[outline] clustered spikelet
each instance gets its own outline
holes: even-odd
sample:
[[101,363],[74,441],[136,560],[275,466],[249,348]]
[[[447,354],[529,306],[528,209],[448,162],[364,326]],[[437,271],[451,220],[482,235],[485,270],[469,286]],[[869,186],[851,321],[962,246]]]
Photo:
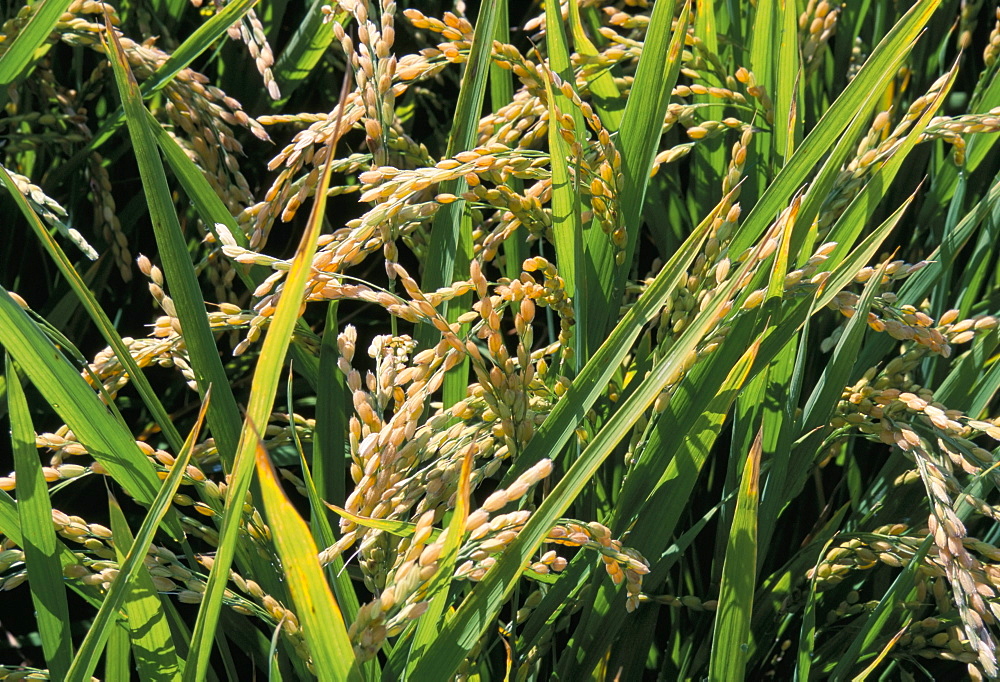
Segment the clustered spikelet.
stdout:
[[[809,573],[822,587],[835,585],[853,568],[869,569],[879,562],[898,567],[909,561],[924,536],[931,535],[936,543],[924,560],[921,576],[937,579],[935,590],[948,592],[961,615],[961,627],[968,644],[957,650],[937,652],[941,657],[960,656],[955,660],[976,661],[989,676],[996,670],[994,635],[989,627],[1000,612],[994,599],[998,596],[994,563],[1000,554],[983,541],[968,537],[965,524],[956,513],[959,499],[992,518],[992,507],[963,491],[959,476],[995,475],[990,469],[994,456],[975,441],[981,435],[1000,440],[1000,429],[991,421],[973,419],[934,400],[934,392],[911,381],[908,375],[928,353],[950,354],[952,346],[971,341],[978,334],[984,334],[997,327],[996,317],[984,316],[958,321],[958,310],[946,311],[936,326],[928,315],[909,306],[893,311],[899,317],[885,321],[874,311],[869,317],[869,326],[902,341],[906,350],[883,368],[871,368],[857,384],[846,389],[832,424],[844,433],[859,432],[868,438],[899,449],[911,459],[916,469],[898,479],[900,485],[912,480],[922,480],[932,504],[926,527],[902,544],[898,538],[908,529],[898,524],[873,530],[874,535],[887,536],[873,541],[852,540],[830,551],[823,563]],[[832,305],[849,314],[856,299],[842,291]]]
[[814,71],[820,63],[816,58],[817,53],[826,45],[835,32],[841,8],[830,3],[826,0],[809,0],[804,11],[799,18],[800,42],[802,46],[802,60],[807,69]]
[[986,67],[991,68],[996,61],[998,52],[1000,54],[1000,6],[995,10],[996,18],[995,23],[989,35],[989,41],[987,45],[984,49],[983,58]]
[[959,29],[957,33],[957,47],[961,50],[967,50],[972,42],[972,35],[976,27],[978,15],[983,4],[983,0],[962,0],[959,18]]
[[[9,142],[3,149],[8,157],[40,149],[56,149],[65,154],[93,140],[93,134],[87,122],[87,111],[100,92],[102,80],[107,76],[106,64],[99,64],[79,88],[67,87],[57,77],[50,58],[46,56],[41,58],[35,68],[36,77],[31,83],[37,85],[38,93],[49,105],[48,110],[20,112],[20,91],[11,91],[6,115],[2,123]],[[117,216],[115,200],[111,195],[111,184],[105,161],[96,150],[88,153],[86,170],[91,192],[95,226],[111,249],[123,280],[131,279],[131,260],[126,238]],[[13,172],[12,177],[40,217],[67,237],[91,259],[98,256],[79,232],[65,225],[66,210],[19,174]],[[19,22],[14,19],[8,26]]]
[[266,37],[263,26],[256,13],[252,8],[240,21],[238,27],[238,36],[233,35],[235,27],[231,27],[230,37],[238,38],[246,45],[248,52],[253,59],[256,67],[263,79],[264,84],[269,96],[274,100],[280,100],[281,92],[271,69],[275,62],[273,53]]
[[995,133],[1000,131],[1000,107],[995,107],[984,114],[973,114],[951,117],[934,117],[922,135],[922,139],[941,139],[953,145],[952,157],[955,164],[960,166],[965,163],[966,143],[964,135],[975,133]]
[[[855,155],[844,167],[835,180],[833,189],[825,199],[818,218],[819,237],[825,238],[836,221],[843,213],[873,173],[877,171],[902,143],[915,122],[924,114],[944,87],[949,77],[945,75],[933,82],[925,94],[915,99],[893,128],[891,111],[882,111],[875,116],[869,130],[859,143]],[[928,126],[921,135],[921,140],[943,138],[955,145],[954,156],[956,163],[963,162],[965,145],[959,133],[972,130],[971,126],[983,125],[982,131],[994,130],[997,122],[994,111],[990,115],[954,121],[946,117],[933,118],[934,126]],[[983,118],[987,120],[989,126],[982,123]]]
[[[262,139],[268,139],[261,125],[243,113],[240,104],[214,86],[208,85],[207,77],[190,69],[183,69],[165,88],[169,101],[164,110],[173,122],[192,136],[187,139],[178,136],[178,142],[189,148],[203,167],[210,181],[216,180],[236,183],[234,190],[219,186],[220,196],[246,202],[249,192],[246,181],[238,171],[238,164],[233,154],[238,154],[243,148],[233,135],[232,126],[245,127]],[[70,5],[69,12],[75,16],[63,26],[57,25],[56,30],[63,41],[104,51],[99,38],[104,24],[89,20],[90,16],[102,18],[105,9],[111,13],[113,24],[119,23],[112,5],[91,0],[77,0]],[[140,80],[150,76],[169,58],[168,54],[151,45],[136,43],[127,36],[119,34],[119,39],[131,67]]]
[[[970,635],[965,626],[973,603],[982,610],[971,615],[972,623],[992,623],[996,617],[997,602],[986,595],[996,594],[998,550],[987,542],[958,534],[950,545],[971,567],[958,576],[952,550],[942,551],[937,544],[921,559],[916,574],[916,596],[912,601],[903,602],[900,606],[918,617],[929,610],[941,614],[955,614],[955,599],[960,601],[961,620],[952,617],[928,616],[914,622],[900,639],[903,656],[909,655],[968,663],[972,679],[982,679],[983,671],[995,666],[988,628],[979,628]],[[927,534],[936,535],[943,529],[940,525],[909,529],[905,524],[890,524],[841,542],[825,553],[824,558],[807,573],[819,590],[832,590],[855,572],[879,568],[898,569],[913,561]],[[871,612],[879,602],[863,602],[858,592],[852,589],[840,603],[826,614],[826,621],[831,624]]]
[[99,153],[93,152],[88,160],[88,171],[95,207],[94,211],[95,225],[102,225],[102,235],[111,248],[112,252],[119,267],[119,272],[123,281],[128,282],[132,277],[131,263],[132,259],[128,241],[117,214],[115,198],[111,194],[111,182],[107,167]]
[[871,51],[870,46],[865,43],[861,36],[855,36],[847,73],[848,80],[853,80],[869,56]]
[[409,8],[403,13],[415,29],[426,30],[440,35],[446,40],[433,47],[424,48],[417,54],[406,55],[399,62],[399,76],[404,81],[433,77],[450,63],[463,63],[465,54],[471,46],[473,30],[471,23],[466,19],[451,12],[445,12],[441,20],[426,16],[416,8]]
[[347,3],[349,12],[353,14],[358,26],[357,32],[358,42],[357,47],[339,23],[333,23],[333,30],[353,68],[359,94],[365,106],[364,124],[367,137],[366,141],[375,167],[388,163],[389,129],[395,121],[395,95],[393,91],[393,80],[396,73],[396,57],[391,53],[395,34],[394,20],[397,4],[391,0],[384,0],[381,5],[380,23],[376,25],[369,17],[367,3],[363,2]]
[[98,254],[79,231],[66,225],[63,221],[67,216],[67,212],[58,202],[47,196],[41,188],[31,183],[29,179],[15,172],[5,169],[12,179],[16,187],[27,200],[38,216],[51,226],[56,228],[86,256],[92,260],[97,260]]

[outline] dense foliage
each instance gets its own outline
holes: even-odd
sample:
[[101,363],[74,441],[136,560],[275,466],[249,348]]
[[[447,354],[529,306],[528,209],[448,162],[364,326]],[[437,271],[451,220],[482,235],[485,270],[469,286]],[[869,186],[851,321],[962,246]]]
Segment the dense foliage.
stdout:
[[1,679],[406,679],[937,679],[949,675],[996,678],[1000,582],[998,351],[1000,192],[1000,6],[980,1],[674,0],[442,3],[227,2],[51,0],[4,7],[0,59],[4,240],[0,252],[0,343],[6,352],[0,407],[11,435],[0,486]]

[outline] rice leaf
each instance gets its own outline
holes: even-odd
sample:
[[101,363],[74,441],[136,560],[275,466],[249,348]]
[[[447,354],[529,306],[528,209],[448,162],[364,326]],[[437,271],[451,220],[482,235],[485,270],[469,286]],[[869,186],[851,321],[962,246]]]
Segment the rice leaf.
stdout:
[[[633,470],[626,480],[626,486],[609,522],[614,532],[630,529],[630,543],[651,560],[651,571],[646,580],[652,585],[659,584],[676,559],[668,547],[712,448],[720,433],[732,405],[747,379],[760,351],[760,342],[753,342],[732,366],[726,366],[728,359],[722,355],[711,357],[704,363],[699,363],[682,382],[671,399],[669,409],[659,418]],[[591,619],[587,626],[578,630],[571,648],[563,654],[559,669],[562,675],[576,675],[592,668],[611,640],[608,635],[619,631],[628,616],[623,609],[610,605],[619,588],[603,581],[591,608],[600,611],[602,617]],[[737,344],[746,337],[737,329],[730,333]],[[686,431],[686,436],[680,439],[674,435]],[[682,540],[678,539],[675,545],[681,546]]]
[[[104,466],[112,477],[139,503],[149,505],[153,500],[160,483],[150,462],[136,445],[132,436],[121,423],[114,418],[79,373],[10,296],[5,289],[0,288],[0,343],[17,362],[19,367],[92,455]],[[182,535],[177,519],[167,519],[167,528],[176,538]]]
[[830,362],[825,368],[812,393],[808,399],[802,413],[803,432],[810,431],[828,420],[837,396],[849,382],[867,325],[867,316],[888,262],[885,262],[876,272],[868,282],[857,305],[857,312],[849,321],[834,350]]
[[44,656],[51,675],[57,678],[64,676],[69,668],[73,653],[69,614],[57,539],[52,520],[52,505],[35,444],[35,439],[29,407],[22,388],[19,373],[8,354],[6,358],[7,400],[18,495],[17,505],[23,537],[23,548],[28,579]]
[[[334,34],[327,22],[323,9],[327,5],[321,0],[314,0],[310,3],[308,11],[277,59],[273,70],[283,97],[271,105],[276,108],[282,106],[310,75],[314,72],[333,40]],[[345,12],[339,12],[331,20],[345,25],[350,15]]]
[[[609,69],[594,69],[583,73],[587,81],[594,101],[595,108],[603,124],[611,132],[619,130],[623,113],[622,97]],[[568,6],[569,14],[569,24],[574,48],[578,54],[588,57],[596,57],[599,53],[597,48],[588,36],[583,26],[579,4],[570,2]],[[548,46],[552,49],[551,41]]]
[[[136,569],[131,588],[124,600],[123,607],[128,616],[125,622],[130,633],[131,647],[137,669],[144,679],[179,680],[183,666],[183,660],[177,654],[163,604],[147,568],[143,565]],[[119,562],[124,562],[126,558],[123,548],[134,540],[122,510],[113,495],[109,495],[109,510],[112,532],[116,541],[115,548]]]
[[805,138],[796,151],[769,185],[744,221],[730,248],[738,253],[756,241],[780,209],[801,184],[802,180],[823,156],[836,145],[839,137],[851,122],[872,91],[912,48],[913,42],[929,20],[939,4],[939,0],[928,0],[914,5],[886,35],[876,48],[857,75],[837,98]]
[[131,646],[128,629],[119,621],[110,625],[110,632],[105,652],[105,660],[104,675],[106,679],[119,679],[123,680],[130,679],[132,674],[131,657]]
[[[727,164],[725,139],[703,139],[696,143],[691,154],[691,176],[692,190],[689,194],[688,207],[692,216],[700,216],[709,211],[719,192]],[[697,2],[693,26],[693,32],[709,52],[716,54],[722,53],[719,41],[719,19],[714,1]],[[691,99],[693,103],[712,111],[717,105],[715,98],[707,94],[693,94]],[[724,85],[724,81],[720,79],[713,83],[718,86]]]
[[[513,99],[513,77],[510,72],[499,66],[495,60],[491,60],[489,78],[491,108],[496,113]],[[513,280],[519,277],[526,252],[524,241],[516,237],[504,240],[503,244],[504,264],[504,274]],[[509,44],[511,40],[509,21],[509,6],[507,0],[498,0],[495,40],[503,44]],[[509,189],[519,194],[523,192],[523,181],[512,177],[508,182]]]
[[[484,102],[493,40],[500,11],[499,0],[487,0],[480,5],[469,56],[462,78],[452,127],[448,137],[446,156],[450,159],[460,152],[474,148],[479,116]],[[427,261],[423,270],[422,286],[425,291],[432,291],[453,281],[456,276],[464,276],[473,257],[472,224],[467,214],[466,202],[460,199],[445,205],[438,211],[432,224]],[[446,374],[444,382],[444,402],[447,407],[465,397],[469,364],[464,358],[459,367]],[[416,337],[421,345],[427,347],[436,343],[438,332],[430,326],[424,325],[417,329]],[[464,179],[459,178],[441,183],[439,191],[459,196],[466,190],[467,184]],[[455,321],[458,307],[447,300],[442,302],[441,312],[450,323]],[[470,300],[467,295],[459,299],[458,304]]]
[[[620,195],[622,222],[628,234],[623,263],[631,263],[638,240],[640,218],[649,184],[650,174],[670,96],[680,71],[680,61],[690,15],[690,1],[685,1],[672,32],[671,23],[677,2],[672,0],[654,4],[641,58],[638,65],[630,97],[627,101],[622,121],[618,144],[622,159],[624,182]],[[621,267],[617,270],[614,289],[608,292],[602,308],[610,311],[611,302],[616,301],[628,272]],[[594,326],[608,328],[607,318],[602,326],[595,317]]]
[[[458,152],[471,149],[474,145],[479,115],[484,102],[490,54],[499,11],[497,0],[485,0],[480,7],[470,53],[463,76],[446,152],[448,158],[454,157]],[[438,211],[432,226],[427,262],[424,267],[422,285],[424,291],[432,291],[453,281],[458,255],[472,256],[471,232],[465,235],[461,230],[460,214],[465,210],[465,201],[459,200],[445,205]],[[463,179],[440,184],[440,191],[458,196],[462,194],[466,185]],[[429,344],[429,329],[421,338],[424,345]],[[449,310],[446,304],[442,310]]]
[[575,428],[578,414],[584,413],[591,407],[645,324],[657,313],[699,252],[715,218],[723,205],[721,202],[716,208],[692,233],[683,245],[663,267],[636,302],[624,315],[606,341],[593,355],[576,378],[564,397],[557,403],[505,477],[505,482],[509,482],[543,457],[556,457]]
[[320,680],[358,680],[363,679],[357,664],[344,620],[317,559],[318,551],[308,527],[283,492],[276,473],[265,448],[258,444],[255,460],[268,521],[302,630],[311,652],[316,672]]
[[[561,120],[566,115],[572,123],[572,138],[580,144],[584,128],[582,115],[564,94],[555,88],[550,76],[545,83],[548,115],[553,124],[548,126],[548,138],[552,176],[552,193],[551,204],[553,241],[560,274],[575,302],[587,302],[588,275],[583,252],[583,230],[579,204],[580,193],[576,183],[580,182],[578,166],[575,174],[570,171],[570,145],[563,137],[564,126]],[[571,88],[573,82],[568,48],[559,9],[554,3],[546,4],[546,27],[552,72]],[[574,373],[587,356],[588,305],[575,305],[574,362],[571,369]]]
[[470,512],[471,479],[474,451],[470,448],[464,456],[456,495],[456,504],[443,541],[444,545],[439,558],[437,572],[431,579],[427,594],[430,603],[426,611],[417,622],[409,650],[408,672],[412,674],[416,667],[423,658],[423,654],[438,638],[440,630],[448,621],[448,597],[461,545],[465,532],[466,521]]
[[141,95],[117,36],[107,21],[107,48],[126,115],[129,130],[143,182],[144,192],[166,279],[183,330],[192,368],[202,398],[210,385],[215,386],[208,416],[209,425],[218,445],[221,458],[227,469],[232,467],[238,435],[239,411],[219,355],[213,334],[208,323],[207,311],[187,245],[182,232],[153,136],[148,126]]
[[80,646],[65,679],[69,682],[84,682],[89,679],[95,669],[120,610],[125,604],[132,589],[132,582],[140,570],[144,570],[143,563],[157,528],[172,504],[174,497],[183,477],[207,411],[208,405],[204,403],[195,426],[175,460],[169,473],[164,480],[123,560],[119,565],[119,572],[112,582],[87,634]]
[[104,312],[92,290],[82,278],[26,200],[16,188],[8,172],[0,165],[0,179],[10,192],[12,197],[38,238],[69,284],[83,307],[100,331],[103,337],[114,350],[118,359],[126,369],[137,390],[173,449],[178,450],[182,445],[183,441],[167,412],[145,375],[140,369],[109,318]]
[[46,0],[32,5],[33,12],[26,25],[20,28],[11,44],[0,58],[0,85],[8,85],[25,75],[25,71],[34,60],[42,55],[37,51],[42,48],[59,19],[71,4],[71,0]]
[[[209,184],[201,170],[190,160],[185,152],[155,118],[143,108],[143,116],[148,129],[153,135],[165,159],[205,224],[218,240],[219,223],[228,229],[228,233],[240,246],[249,247],[249,240],[225,205]],[[318,363],[312,354],[300,351],[300,345],[293,345],[292,350],[298,370],[314,388],[321,383],[317,380]],[[271,272],[262,266],[254,265],[248,270],[238,267],[236,273],[249,289],[255,289]],[[304,321],[300,321],[298,328],[306,332],[310,331]]]
[[755,591],[757,555],[757,507],[759,500],[759,479],[763,432],[759,430],[745,463],[722,572],[718,610],[716,615],[709,675],[709,680],[743,681],[745,674],[747,643],[750,637],[750,623]]
[[199,680],[205,675],[211,652],[211,644],[218,622],[221,600],[235,553],[245,496],[250,486],[258,440],[257,424],[267,424],[270,415],[291,335],[297,319],[306,281],[310,272],[325,209],[336,139],[330,145],[327,161],[317,187],[312,210],[286,278],[283,291],[262,346],[255,372],[244,425],[242,430],[232,471],[222,522],[218,547],[192,637],[192,647],[184,674],[184,680]]

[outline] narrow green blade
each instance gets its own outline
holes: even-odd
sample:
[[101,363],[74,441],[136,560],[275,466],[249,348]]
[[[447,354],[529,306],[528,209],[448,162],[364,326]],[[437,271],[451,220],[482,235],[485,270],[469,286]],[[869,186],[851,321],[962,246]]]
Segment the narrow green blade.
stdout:
[[305,286],[311,271],[324,214],[336,141],[332,140],[328,158],[316,190],[313,208],[284,283],[284,288],[263,343],[255,371],[246,415],[230,480],[230,485],[223,514],[218,550],[211,571],[192,637],[192,647],[184,674],[184,681],[203,679],[208,667],[212,643],[218,624],[222,599],[232,563],[236,553],[244,500],[251,483],[258,440],[257,426],[266,424],[270,416],[288,347],[297,320]]
[[[20,368],[88,450],[108,471],[112,478],[126,489],[129,495],[142,504],[152,503],[160,484],[152,465],[136,444],[132,436],[122,424],[114,418],[92,389],[40,328],[18,305],[4,289],[0,288],[0,342],[17,362]],[[172,520],[167,526],[176,537],[181,536],[180,525]]]
[[172,450],[179,450],[183,441],[166,410],[144,374],[138,366],[112,322],[104,312],[92,290],[82,278],[29,204],[18,190],[6,169],[0,166],[0,179],[10,192],[15,202],[63,276],[67,281],[83,307],[100,331],[103,337],[114,350],[118,359],[126,369],[131,380],[135,385],[145,404],[162,430]]
[[440,634],[441,628],[447,621],[449,591],[465,530],[466,521],[470,512],[471,479],[473,458],[473,453],[470,449],[464,457],[456,496],[456,504],[444,538],[444,547],[439,558],[437,571],[428,589],[430,604],[427,610],[419,620],[409,648],[410,656],[407,668],[411,676],[428,649]]
[[28,579],[43,651],[51,676],[59,680],[68,670],[73,656],[70,620],[57,538],[53,527],[51,502],[35,443],[35,436],[28,404],[23,391],[17,369],[7,355],[6,361],[7,397],[18,497],[18,509],[23,537],[23,548]]
[[913,42],[926,25],[941,0],[926,0],[915,4],[881,41],[858,74],[837,98],[770,184],[736,233],[730,248],[732,252],[739,253],[755,242],[801,184],[810,171],[837,143],[839,138],[871,93],[892,69],[912,48]]
[[723,567],[718,608],[714,628],[709,680],[723,682],[738,682],[744,679],[745,672],[747,644],[750,637],[750,624],[756,585],[757,543],[757,508],[759,500],[759,479],[763,432],[759,430],[745,463]]
[[[275,108],[281,107],[303,82],[314,71],[333,40],[334,35],[322,9],[328,5],[322,0],[312,0],[305,17],[299,25],[278,58],[273,69],[275,77],[281,90],[282,100],[272,103]],[[341,12],[334,17],[333,21],[344,24],[349,14]]]
[[25,70],[36,56],[36,52],[49,37],[61,16],[71,4],[71,0],[45,0],[34,4],[35,10],[28,22],[17,34],[12,44],[4,53],[0,63],[0,85],[8,85],[24,75]]
[[171,297],[174,301],[190,357],[190,363],[200,394],[204,396],[210,385],[214,387],[208,418],[209,425],[218,445],[220,457],[227,468],[232,466],[238,435],[239,411],[228,380],[209,324],[207,311],[186,241],[178,219],[154,138],[148,126],[142,98],[116,34],[109,27],[107,48],[126,115],[128,127],[143,183],[145,197]]
[[69,682],[85,682],[90,679],[121,609],[124,605],[132,589],[132,582],[139,571],[144,569],[143,562],[160,522],[172,505],[173,499],[183,478],[204,419],[207,405],[203,405],[198,421],[175,460],[167,477],[163,482],[124,559],[119,565],[119,572],[112,583],[98,612],[74,659],[65,679]]
[[[640,61],[623,117],[618,144],[621,153],[624,182],[620,195],[622,222],[628,234],[623,263],[631,265],[640,230],[642,208],[644,204],[652,167],[671,93],[680,72],[683,47],[690,15],[690,1],[685,1],[678,21],[671,32],[671,27],[676,1],[668,0],[654,5]],[[630,268],[618,267],[614,288],[608,292],[603,305],[596,306],[607,316],[617,300]],[[609,326],[605,317],[604,329]]]
[[[122,605],[128,617],[125,622],[130,633],[131,646],[137,670],[144,679],[169,680],[179,680],[183,666],[183,660],[178,657],[173,641],[165,610],[149,572],[143,564],[136,569],[132,585]],[[119,562],[125,562],[124,547],[131,544],[134,539],[119,505],[114,496],[109,496],[109,508],[112,532],[116,541],[115,548]]]
[[362,676],[356,662],[352,646],[342,614],[334,598],[318,560],[318,551],[308,527],[283,492],[276,473],[265,448],[258,444],[256,451],[256,468],[260,481],[263,501],[272,535],[303,632],[310,649],[317,676],[322,681],[362,680]]

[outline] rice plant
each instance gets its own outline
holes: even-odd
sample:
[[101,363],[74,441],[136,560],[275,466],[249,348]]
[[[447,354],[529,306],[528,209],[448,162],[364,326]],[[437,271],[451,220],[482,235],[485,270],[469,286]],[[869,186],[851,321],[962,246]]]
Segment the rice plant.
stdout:
[[979,0],[851,1],[578,0],[535,2],[316,3],[50,0],[5,6],[0,38],[0,175],[7,240],[0,248],[0,343],[5,353],[0,410],[11,432],[0,478],[0,679],[641,680],[996,679],[1000,608],[1000,427],[998,349],[1000,194],[1000,6]]

